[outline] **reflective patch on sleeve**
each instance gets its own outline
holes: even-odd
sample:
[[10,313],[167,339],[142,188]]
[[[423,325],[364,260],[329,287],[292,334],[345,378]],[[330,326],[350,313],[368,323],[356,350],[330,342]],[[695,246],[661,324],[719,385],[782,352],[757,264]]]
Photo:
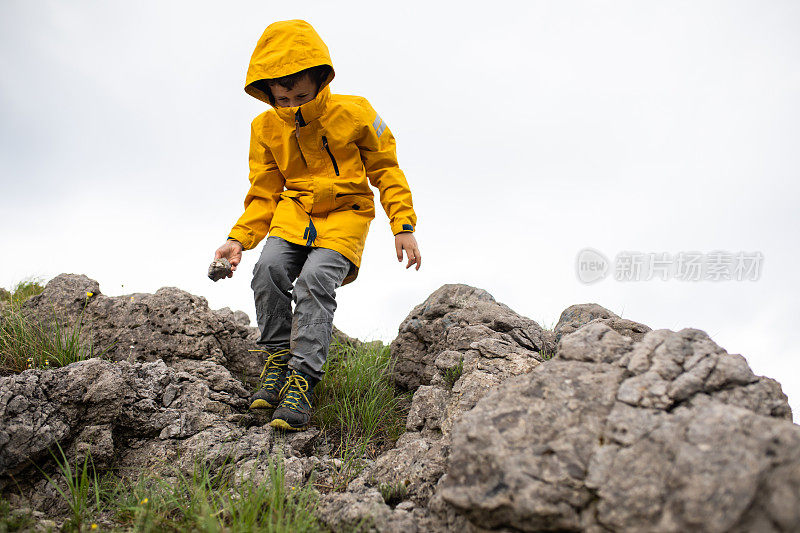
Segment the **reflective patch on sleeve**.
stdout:
[[376,114],[375,120],[374,120],[372,125],[375,130],[378,137],[380,137],[384,130],[386,126],[385,122],[383,122],[380,116]]

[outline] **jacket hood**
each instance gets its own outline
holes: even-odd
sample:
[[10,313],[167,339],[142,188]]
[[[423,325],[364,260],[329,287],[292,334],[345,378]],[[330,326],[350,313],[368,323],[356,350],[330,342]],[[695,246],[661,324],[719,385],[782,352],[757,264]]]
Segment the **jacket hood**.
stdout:
[[320,86],[318,95],[331,81],[335,75],[327,46],[309,23],[303,20],[289,20],[276,22],[268,26],[258,41],[251,58],[246,77],[245,92],[250,95],[264,102],[274,106],[265,92],[253,83],[265,79],[277,78],[292,74],[311,67],[325,65],[331,68],[329,75]]

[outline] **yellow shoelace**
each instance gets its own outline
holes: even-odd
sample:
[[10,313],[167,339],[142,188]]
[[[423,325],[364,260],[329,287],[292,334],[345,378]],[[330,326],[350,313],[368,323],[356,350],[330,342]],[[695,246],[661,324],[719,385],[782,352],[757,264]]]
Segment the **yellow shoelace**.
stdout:
[[305,400],[308,405],[312,405],[305,393],[308,389],[309,385],[305,378],[293,371],[288,377],[286,382],[280,392],[281,397],[285,394],[282,406],[290,407],[297,411],[300,411],[299,402],[301,397]]
[[273,364],[279,367],[284,367],[288,365],[288,362],[281,362],[280,357],[290,353],[291,352],[287,349],[280,350],[275,352],[271,352],[267,350],[253,349],[249,350],[249,352],[258,352],[267,353],[268,355],[266,359],[265,364],[259,379],[263,379],[262,388],[266,387],[268,385],[267,381],[269,380],[270,384],[274,383],[279,377],[281,370],[280,368],[275,368],[265,377],[268,367]]

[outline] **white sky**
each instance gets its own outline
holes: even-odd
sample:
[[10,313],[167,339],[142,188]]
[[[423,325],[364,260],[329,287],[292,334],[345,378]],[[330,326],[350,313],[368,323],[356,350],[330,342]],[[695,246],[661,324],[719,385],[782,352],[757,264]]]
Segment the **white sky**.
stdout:
[[[358,281],[339,290],[335,325],[353,336],[391,340],[407,313],[443,283],[466,283],[485,289],[519,313],[552,327],[565,307],[591,301],[655,328],[699,328],[731,353],[743,353],[756,373],[779,379],[796,413],[800,411],[797,313],[800,212],[800,3],[789,1],[548,1],[472,3],[394,2],[62,2],[2,0],[0,16],[0,287],[34,275],[48,279],[62,272],[83,273],[99,281],[105,295],[152,291],[171,285],[206,297],[213,308],[243,309],[255,320],[249,277],[261,247],[247,253],[235,278],[213,283],[205,277],[209,261],[240,214],[247,185],[247,156],[250,122],[266,105],[243,93],[244,78],[251,51],[266,25],[276,20],[302,18],[312,23],[330,48],[336,73],[332,92],[367,96],[397,137],[399,159],[413,192],[423,264],[418,273],[397,263],[386,216],[379,208],[368,241]],[[765,256],[758,281],[602,281],[588,286],[577,279],[574,260],[583,247],[593,247],[612,259],[618,252],[759,251]]]

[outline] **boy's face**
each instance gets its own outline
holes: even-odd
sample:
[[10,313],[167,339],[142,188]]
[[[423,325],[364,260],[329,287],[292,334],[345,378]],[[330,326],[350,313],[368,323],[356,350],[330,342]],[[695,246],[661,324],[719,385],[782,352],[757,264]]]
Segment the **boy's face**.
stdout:
[[268,82],[271,91],[277,106],[282,107],[296,107],[315,99],[317,88],[316,84],[309,75],[305,75],[297,80],[295,84],[290,90],[274,82]]

